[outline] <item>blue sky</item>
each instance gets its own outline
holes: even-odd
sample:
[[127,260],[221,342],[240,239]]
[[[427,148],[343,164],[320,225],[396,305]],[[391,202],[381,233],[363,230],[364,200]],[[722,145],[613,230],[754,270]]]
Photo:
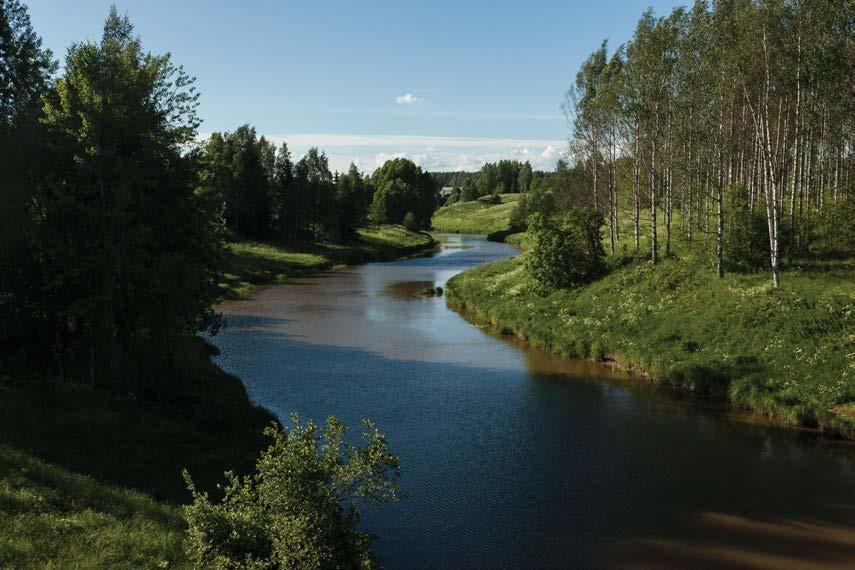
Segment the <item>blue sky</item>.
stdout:
[[277,143],[286,140],[297,156],[315,144],[327,152],[335,169],[345,169],[352,160],[369,172],[388,157],[406,155],[430,170],[477,169],[484,161],[502,158],[530,159],[536,167],[551,168],[565,148],[568,129],[559,107],[581,62],[607,37],[614,47],[628,40],[642,11],[650,5],[661,16],[683,2],[668,0],[531,1],[431,1],[149,0],[27,0],[35,29],[54,52],[62,57],[71,42],[98,38],[111,2],[130,17],[149,52],[172,52],[174,60],[197,78],[201,99],[202,133],[229,130],[248,122]]

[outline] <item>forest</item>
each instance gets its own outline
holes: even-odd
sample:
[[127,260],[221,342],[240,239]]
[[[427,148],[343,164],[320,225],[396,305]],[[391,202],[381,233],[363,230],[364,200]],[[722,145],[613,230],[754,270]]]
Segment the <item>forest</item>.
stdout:
[[[852,254],[853,228],[851,131],[853,113],[852,2],[733,2],[697,2],[690,8],[679,8],[663,18],[646,11],[639,21],[632,41],[611,51],[605,41],[583,64],[566,96],[564,110],[573,131],[571,153],[587,180],[580,203],[605,213],[610,251],[626,232],[637,250],[643,234],[649,238],[647,249],[652,263],[669,254],[676,231],[688,242],[700,239],[714,244],[716,273],[721,277],[730,265],[769,269],[774,285],[779,286],[781,266],[806,257],[845,257]],[[620,218],[623,210],[630,211],[629,220]]]

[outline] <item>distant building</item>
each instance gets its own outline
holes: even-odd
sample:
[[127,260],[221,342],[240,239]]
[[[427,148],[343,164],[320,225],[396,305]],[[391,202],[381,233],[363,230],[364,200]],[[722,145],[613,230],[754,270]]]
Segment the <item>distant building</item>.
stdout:
[[454,191],[454,187],[442,187],[439,192],[440,196],[446,198],[450,196],[453,192]]

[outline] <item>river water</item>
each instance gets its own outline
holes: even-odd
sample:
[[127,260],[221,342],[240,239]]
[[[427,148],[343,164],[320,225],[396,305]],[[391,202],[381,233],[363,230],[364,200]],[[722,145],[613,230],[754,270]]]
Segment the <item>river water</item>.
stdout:
[[595,363],[556,357],[476,327],[446,307],[444,299],[419,297],[422,287],[440,285],[462,270],[517,254],[514,248],[475,236],[443,235],[439,252],[426,257],[355,267],[263,287],[250,299],[229,302],[221,307],[230,326],[212,341],[223,351],[217,364],[242,378],[252,399],[285,419],[292,411],[321,422],[330,413],[355,428],[362,417],[374,418],[401,459],[403,502],[365,511],[364,527],[379,536],[374,549],[385,568],[557,568],[598,566],[747,567],[844,567],[855,561],[855,447],[806,432],[772,426],[723,405],[664,387],[642,383]]

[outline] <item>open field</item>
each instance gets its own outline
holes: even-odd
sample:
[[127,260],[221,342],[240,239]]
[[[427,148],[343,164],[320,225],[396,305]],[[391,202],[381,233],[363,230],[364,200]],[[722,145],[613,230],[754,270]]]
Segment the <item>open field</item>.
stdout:
[[432,222],[434,230],[442,232],[461,233],[489,233],[507,229],[509,225],[510,215],[520,194],[501,194],[502,204],[486,204],[478,201],[460,202],[441,208],[435,212]]

